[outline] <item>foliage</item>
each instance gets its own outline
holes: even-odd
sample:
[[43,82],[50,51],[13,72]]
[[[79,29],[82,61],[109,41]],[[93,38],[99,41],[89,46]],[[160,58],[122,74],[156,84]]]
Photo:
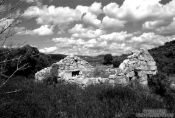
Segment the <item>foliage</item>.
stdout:
[[112,61],[112,63],[114,68],[118,68],[120,64],[120,62],[116,59]]
[[152,49],[149,51],[150,53],[153,57],[156,62],[158,69],[158,70],[161,74],[162,72],[168,74],[168,75],[171,74],[175,74],[175,60],[174,62],[175,58],[175,41],[173,41],[165,43],[165,45],[157,47],[157,48]]
[[94,68],[92,75],[92,77],[97,77],[108,78],[109,76],[110,75],[106,72],[105,68],[98,66]]
[[111,54],[106,54],[104,57],[104,59],[103,64],[106,65],[112,64],[113,58]]
[[168,79],[167,75],[166,75],[162,73],[158,73],[158,74],[153,76],[148,79],[148,84],[152,91],[153,92],[159,95],[164,96],[166,94],[170,84],[170,81]]
[[[142,112],[141,110],[147,108],[165,108],[165,104],[161,100],[156,98],[157,97],[153,95],[145,92],[142,89],[136,90],[128,86],[125,87],[119,86],[114,87],[106,84],[89,85],[89,86],[83,89],[78,86],[74,84],[69,84],[58,82],[55,86],[38,83],[33,82],[31,79],[26,80],[23,78],[14,78],[12,82],[9,87],[13,87],[11,85],[16,88],[23,90],[17,93],[5,94],[1,94],[0,101],[0,116],[3,118],[15,118],[13,117],[22,118],[26,117],[29,118],[57,118],[55,117],[64,118],[106,118],[112,118],[119,115],[123,118],[126,118],[130,116],[134,117],[135,113]],[[4,90],[8,90],[8,85],[6,89],[5,87]]]
[[[5,75],[11,75],[15,70],[18,62],[18,58],[21,57],[20,60],[20,65],[28,64],[28,67],[26,69],[18,71],[16,74],[17,75],[26,76],[24,77],[30,76],[34,76],[34,72],[35,73],[40,70],[50,65],[50,57],[44,54],[39,53],[38,49],[34,47],[32,47],[28,45],[27,45],[20,48],[12,48],[8,49],[7,47],[6,51],[9,53],[2,54],[4,55],[0,57],[2,61],[3,60],[10,60],[6,62],[5,61],[5,65],[3,69],[6,70],[5,73]],[[4,48],[0,49],[3,50],[3,49]]]

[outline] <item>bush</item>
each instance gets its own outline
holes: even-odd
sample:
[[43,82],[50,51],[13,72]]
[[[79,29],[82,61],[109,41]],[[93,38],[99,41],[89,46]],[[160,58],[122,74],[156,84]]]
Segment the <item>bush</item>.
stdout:
[[169,88],[170,82],[168,78],[165,74],[161,73],[158,73],[158,74],[151,77],[149,77],[148,82],[148,84],[152,92],[161,96],[164,96],[167,92],[167,91]]
[[104,70],[105,69],[101,67],[97,67],[93,70],[92,77],[97,77],[108,78],[109,76],[109,74]]
[[114,68],[118,68],[120,64],[120,62],[116,59],[112,61],[112,63]]
[[14,84],[14,88],[16,87],[22,89],[22,91],[18,93],[8,94],[3,94],[0,98],[0,116],[3,118],[11,118],[15,117],[20,118],[26,117],[29,118],[57,118],[55,117],[64,118],[106,118],[111,118],[119,115],[123,118],[130,117],[132,114],[133,118],[135,113],[141,112],[142,109],[149,108],[164,108],[164,103],[158,99],[157,99],[152,95],[145,92],[142,89],[136,90],[128,86],[125,87],[119,86],[114,87],[110,85],[106,84],[89,85],[89,86],[83,89],[76,85],[77,84],[72,84],[64,83],[60,81],[55,86],[38,83],[33,82],[33,81],[28,79],[28,80],[17,82]]
[[104,59],[103,64],[106,65],[112,64],[113,58],[111,54],[106,54],[104,57]]

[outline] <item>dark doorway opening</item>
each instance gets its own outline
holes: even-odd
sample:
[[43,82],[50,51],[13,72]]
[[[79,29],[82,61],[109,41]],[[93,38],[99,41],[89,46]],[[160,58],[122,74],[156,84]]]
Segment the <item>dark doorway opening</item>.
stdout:
[[72,74],[72,76],[76,76],[80,74],[80,71],[73,71]]

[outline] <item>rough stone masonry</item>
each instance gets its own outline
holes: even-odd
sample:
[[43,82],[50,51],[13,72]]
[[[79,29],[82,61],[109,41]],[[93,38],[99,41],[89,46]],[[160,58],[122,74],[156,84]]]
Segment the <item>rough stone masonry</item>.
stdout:
[[157,72],[157,68],[156,63],[153,58],[146,49],[142,49],[132,52],[132,55],[128,56],[127,59],[126,59],[121,63],[119,67],[116,71],[116,74],[112,76],[116,81],[116,83],[123,84],[127,85],[128,84],[132,81],[136,81],[142,85],[145,86],[147,86],[148,82],[148,76],[155,75]]
[[76,56],[68,56],[65,58],[56,63],[52,64],[52,66],[39,71],[35,74],[35,80],[40,81],[42,81],[46,79],[51,76],[52,78],[53,76],[58,79],[62,79],[68,82],[73,83],[71,82],[76,83],[80,85],[85,85],[101,83],[107,82],[110,84],[115,85],[119,84],[126,85],[134,81],[138,81],[141,85],[146,86],[147,86],[148,82],[148,76],[155,75],[157,72],[157,68],[156,63],[153,58],[149,53],[148,51],[144,49],[140,49],[140,50],[135,51],[122,62],[119,67],[115,69],[116,73],[114,75],[110,75],[109,78],[97,78],[91,77],[90,79],[89,75],[93,72],[93,67],[87,62]]

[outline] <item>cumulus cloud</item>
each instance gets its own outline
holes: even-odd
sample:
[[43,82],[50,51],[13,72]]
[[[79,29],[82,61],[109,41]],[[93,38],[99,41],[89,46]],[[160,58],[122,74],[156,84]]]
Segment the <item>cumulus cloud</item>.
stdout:
[[52,38],[52,40],[55,44],[57,48],[54,52],[68,53],[91,55],[101,54],[104,53],[121,54],[142,47],[148,48],[148,49],[162,45],[167,41],[174,40],[175,28],[175,0],[173,0],[168,3],[164,5],[160,3],[160,0],[124,0],[123,4],[120,5],[116,3],[110,3],[104,6],[103,7],[101,3],[95,2],[92,5],[88,6],[77,5],[75,8],[65,7],[50,5],[52,6],[44,5],[39,7],[37,6],[32,6],[28,8],[25,12],[23,16],[26,18],[36,18],[36,22],[41,25],[41,27],[33,30],[29,30],[23,34],[29,34],[48,35],[53,34],[54,26],[58,26],[57,29],[61,31],[57,31],[61,37]]
[[[83,6],[79,5],[74,9],[73,9],[69,7],[56,7],[52,5],[51,6],[43,5],[42,7],[34,6],[29,7],[26,11],[25,11],[23,16],[27,18],[32,18],[32,17],[36,18],[37,23],[40,24],[55,24],[53,25],[68,24],[76,21],[80,21],[83,19],[83,21],[91,25],[98,26],[100,25],[101,21],[97,19],[97,16],[102,13],[101,4],[101,3],[94,2],[91,6]],[[83,18],[82,19],[82,15],[85,14]]]
[[107,17],[109,16],[105,16],[102,21],[102,27],[105,29],[110,29],[117,30],[123,28],[124,28],[126,22],[118,19]]
[[112,42],[124,41],[129,38],[132,37],[132,34],[129,34],[125,31],[121,31],[123,32],[115,32],[108,34],[101,35],[100,38],[103,40],[114,41]]
[[40,52],[45,53],[52,53],[57,50],[57,47],[46,47],[44,48],[39,50]]
[[149,33],[145,33],[141,34],[143,35],[137,36],[132,37],[130,41],[128,42],[135,45],[132,46],[135,48],[141,48],[141,47],[149,49],[162,45],[166,42],[170,41],[174,38],[170,37],[162,36],[163,35],[158,35],[152,32],[147,32]]
[[99,29],[95,29],[92,27],[84,28],[82,24],[76,24],[74,27],[69,30],[69,33],[73,34],[72,35],[72,37],[77,38],[96,38],[103,34],[105,32],[103,30]]
[[171,35],[175,34],[175,17],[174,17],[172,22],[168,25],[166,26],[162,26],[156,29],[157,32],[164,35]]
[[49,35],[53,34],[53,26],[43,25],[42,26],[36,29],[32,30],[27,30],[23,28],[23,31],[16,33],[19,35],[41,35],[39,36]]
[[110,3],[103,7],[103,11],[106,16],[106,17],[110,17],[107,19],[110,20],[109,18],[112,18],[113,20],[120,21],[125,21],[124,23],[120,22],[115,24],[120,24],[119,29],[121,25],[122,26],[129,30],[132,26],[134,30],[141,30],[141,27],[139,26],[142,26],[143,30],[153,30],[155,33],[156,28],[158,28],[162,26],[165,26],[170,24],[172,20],[175,15],[175,0],[173,0],[168,3],[164,5],[159,2],[162,0],[135,0],[133,1],[129,0],[125,0],[121,6],[120,6],[116,3]]
[[82,19],[84,22],[88,24],[93,26],[100,27],[101,23],[101,20],[97,19],[97,16],[91,13],[86,13]]
[[171,19],[167,20],[169,19],[165,20],[163,20],[159,19],[161,20],[147,21],[142,25],[143,29],[148,30],[156,30],[154,29],[158,28],[162,26],[166,26],[170,24],[171,23]]
[[97,16],[102,13],[102,4],[100,3],[95,2],[89,7],[89,11],[92,13],[97,15]]

